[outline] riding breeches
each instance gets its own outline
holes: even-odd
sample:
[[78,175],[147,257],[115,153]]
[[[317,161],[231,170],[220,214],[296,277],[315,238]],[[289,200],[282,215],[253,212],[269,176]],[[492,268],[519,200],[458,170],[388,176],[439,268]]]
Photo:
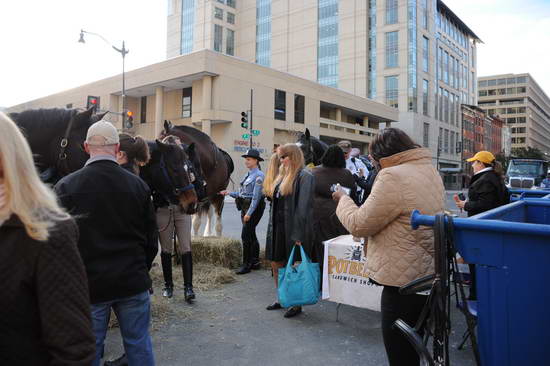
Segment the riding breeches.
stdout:
[[157,223],[161,248],[162,252],[167,253],[173,253],[173,237],[175,233],[178,240],[177,251],[180,255],[191,251],[191,234],[192,220],[191,216],[181,212],[179,207],[175,205],[170,205],[170,206],[158,208],[157,213]]

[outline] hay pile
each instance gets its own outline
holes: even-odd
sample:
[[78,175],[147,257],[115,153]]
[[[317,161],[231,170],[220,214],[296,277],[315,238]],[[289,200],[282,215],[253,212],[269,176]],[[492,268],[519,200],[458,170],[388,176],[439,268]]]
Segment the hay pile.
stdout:
[[[194,290],[198,293],[221,287],[222,285],[236,281],[236,276],[230,268],[236,268],[240,263],[242,254],[240,241],[221,237],[198,237],[192,239],[192,247],[194,267],[193,280]],[[174,297],[170,300],[161,296],[164,283],[160,261],[160,256],[157,256],[150,273],[153,284],[154,293],[151,297],[152,329],[158,329],[167,322],[169,318],[174,316],[180,319],[190,318],[193,310],[178,303],[183,300],[183,279],[181,265],[173,264]],[[116,316],[112,312],[108,328],[115,328],[119,326]]]
[[193,256],[193,261],[196,263],[208,263],[227,268],[236,268],[241,264],[242,258],[242,246],[240,240],[223,237],[194,237],[191,244]]

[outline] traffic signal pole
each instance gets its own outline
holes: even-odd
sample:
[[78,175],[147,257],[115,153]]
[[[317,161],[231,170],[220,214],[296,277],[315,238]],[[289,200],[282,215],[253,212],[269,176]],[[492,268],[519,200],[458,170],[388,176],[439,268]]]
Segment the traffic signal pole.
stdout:
[[250,148],[254,147],[253,146],[253,131],[252,133],[253,127],[253,89],[251,89],[250,94],[250,112],[249,121],[250,141]]

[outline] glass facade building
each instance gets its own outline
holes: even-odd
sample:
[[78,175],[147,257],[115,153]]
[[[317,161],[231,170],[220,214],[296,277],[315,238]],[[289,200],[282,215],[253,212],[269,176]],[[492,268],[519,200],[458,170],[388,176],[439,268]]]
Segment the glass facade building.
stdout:
[[386,68],[398,67],[398,59],[399,61],[398,52],[398,30],[393,32],[389,32],[385,33],[385,43],[386,41],[385,50],[385,64]]
[[265,66],[271,66],[271,24],[272,20],[271,13],[271,0],[257,0],[256,3],[256,63]]
[[195,8],[195,0],[182,0],[181,25],[181,45],[180,54],[184,55],[193,51],[193,38],[194,30]]
[[417,112],[418,91],[417,68],[417,5],[416,0],[408,0],[408,111]]
[[368,98],[372,99],[376,99],[376,79],[377,75],[376,71],[377,59],[377,47],[376,34],[377,30],[376,25],[377,25],[376,18],[377,11],[376,10],[377,3],[376,0],[369,0],[369,31],[368,50],[369,54],[368,75]]
[[338,9],[338,0],[318,0],[318,56],[317,79],[320,84],[333,87],[338,87],[338,78],[339,54],[338,50],[339,42],[339,35],[338,30],[339,26]]

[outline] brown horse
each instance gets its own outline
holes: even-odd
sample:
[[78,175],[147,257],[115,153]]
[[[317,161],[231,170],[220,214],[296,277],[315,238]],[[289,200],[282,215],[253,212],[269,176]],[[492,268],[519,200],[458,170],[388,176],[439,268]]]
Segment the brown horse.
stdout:
[[224,197],[219,194],[219,192],[226,189],[229,183],[231,174],[234,170],[234,165],[232,160],[228,153],[217,147],[210,137],[201,131],[195,128],[187,126],[173,126],[170,121],[165,121],[164,126],[164,134],[177,136],[184,144],[194,147],[189,152],[190,158],[197,171],[197,179],[204,181],[205,187],[205,191],[199,199],[200,201],[197,214],[193,218],[194,235],[197,236],[202,222],[202,216],[207,213],[207,219],[204,236],[212,236],[212,215],[214,210],[216,214],[216,236],[221,236],[223,230],[221,219],[224,202]]

